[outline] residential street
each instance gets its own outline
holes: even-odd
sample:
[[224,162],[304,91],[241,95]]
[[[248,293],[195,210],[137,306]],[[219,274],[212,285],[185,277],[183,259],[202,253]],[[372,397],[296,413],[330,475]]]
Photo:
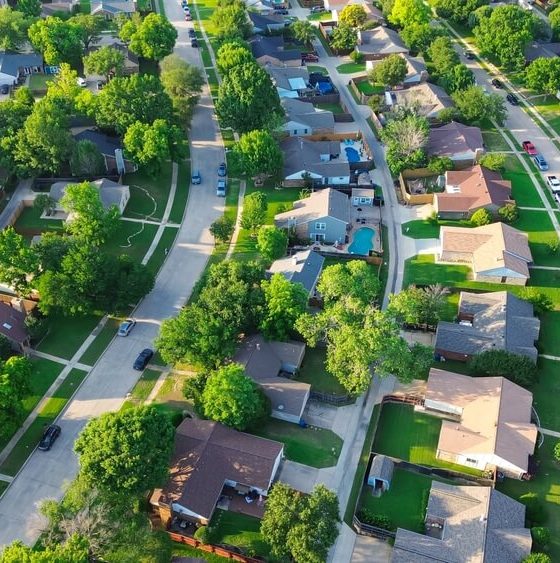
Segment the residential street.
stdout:
[[[44,499],[62,497],[65,484],[74,478],[77,470],[77,460],[73,453],[73,441],[88,420],[105,412],[118,410],[141,374],[131,368],[136,355],[144,348],[151,347],[162,320],[175,315],[185,302],[199,277],[213,248],[213,239],[208,230],[209,225],[223,212],[223,199],[215,196],[216,165],[223,160],[223,149],[208,90],[206,88],[195,112],[191,132],[192,161],[201,171],[203,183],[191,189],[185,217],[174,245],[157,279],[154,289],[141,303],[133,314],[139,323],[128,338],[115,338],[104,353],[58,421],[62,429],[61,436],[52,450],[48,452],[35,451],[0,501],[0,548],[18,538],[32,545],[41,532],[41,521],[37,513],[37,504]],[[177,3],[166,3],[167,16],[177,27],[179,34],[175,52],[189,62],[200,64],[198,51],[190,47],[182,11]],[[177,190],[186,189],[186,185],[178,185]]]

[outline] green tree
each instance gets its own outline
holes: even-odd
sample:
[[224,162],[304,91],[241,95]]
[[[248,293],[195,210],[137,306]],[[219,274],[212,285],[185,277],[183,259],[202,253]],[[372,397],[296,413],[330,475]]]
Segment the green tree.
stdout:
[[466,121],[471,122],[487,119],[496,121],[501,126],[504,124],[507,117],[507,110],[505,106],[504,98],[498,94],[488,94],[485,89],[479,86],[473,85],[464,90],[461,90],[453,93],[452,97],[460,113]]
[[29,25],[29,21],[21,11],[16,11],[6,5],[0,8],[0,50],[16,50],[26,42],[27,38],[27,32]]
[[522,386],[528,387],[535,382],[537,375],[537,368],[530,358],[509,352],[505,350],[495,349],[483,352],[473,357],[468,363],[469,372],[473,375],[478,376],[502,376]]
[[414,24],[428,24],[431,18],[431,13],[430,9],[425,3],[420,0],[395,0],[390,14],[388,18],[391,23],[401,28],[405,28]]
[[431,157],[428,163],[427,168],[431,171],[439,175],[444,174],[446,171],[453,170],[454,164],[452,160],[448,157],[443,156],[439,157]]
[[449,72],[440,78],[440,83],[449,94],[459,90],[463,90],[475,84],[475,78],[473,73],[465,64],[457,64]]
[[279,173],[283,165],[283,155],[278,143],[271,133],[265,130],[254,130],[243,134],[235,146],[234,150],[239,158],[244,172],[250,176],[263,175],[273,176]]
[[105,28],[106,23],[103,17],[99,16],[81,13],[78,13],[68,21],[75,26],[79,31],[80,34],[83,52],[87,52],[92,43],[96,42],[100,39],[102,30]]
[[407,61],[397,53],[385,58],[377,64],[374,67],[368,74],[369,79],[374,83],[385,85],[392,87],[402,83],[406,76],[407,72]]
[[[254,63],[254,58],[251,52],[245,43],[238,41],[230,41],[222,44],[217,51],[216,61],[218,72],[223,76],[225,75],[233,68],[241,65]],[[299,21],[293,23],[299,23]]]
[[5,360],[1,367],[2,376],[6,377],[10,385],[15,391],[17,395],[20,399],[27,395],[31,391],[30,382],[33,370],[32,365],[28,358],[21,356],[12,356]]
[[436,10],[437,15],[443,18],[448,19],[456,23],[466,23],[469,17],[469,15],[482,6],[486,6],[489,4],[489,0],[435,0],[437,1],[433,4]]
[[487,225],[491,223],[493,218],[491,213],[485,208],[481,208],[474,212],[470,219],[472,224],[477,227]]
[[513,202],[514,203],[508,203],[498,209],[498,213],[500,220],[506,223],[511,223],[518,219],[519,213],[517,205]]
[[17,0],[16,8],[19,12],[23,13],[26,18],[36,18],[40,16],[42,7],[40,0]]
[[3,439],[12,435],[21,423],[24,417],[24,412],[22,404],[22,400],[25,395],[29,393],[30,389],[29,383],[32,371],[30,362],[27,358],[14,356],[5,361],[0,367],[0,435]]
[[295,331],[294,327],[297,320],[306,310],[307,306],[308,294],[302,284],[292,283],[279,273],[275,273],[270,279],[262,282],[262,286],[265,302],[265,310],[260,328],[267,339],[272,340],[287,341]]
[[459,57],[453,46],[452,42],[448,36],[439,36],[429,46],[427,53],[438,75],[443,76],[450,72],[456,66],[461,63]]
[[367,14],[363,6],[356,4],[348,4],[340,11],[339,18],[339,23],[346,24],[354,28],[358,28],[362,26],[365,22],[367,18]]
[[548,295],[540,292],[534,287],[528,287],[523,290],[522,298],[532,304],[537,315],[541,315],[554,309],[554,304]]
[[440,319],[446,304],[446,297],[450,291],[438,284],[437,284],[423,288],[419,288],[413,285],[402,291],[397,294],[391,294],[388,310],[390,314],[394,316],[397,322],[412,325],[429,325],[436,326]]
[[330,44],[331,48],[338,52],[350,51],[357,45],[357,31],[352,27],[350,25],[341,23],[336,27],[334,29],[331,36]]
[[247,16],[246,8],[244,3],[240,1],[236,1],[226,5],[215,9],[210,18],[210,20],[217,30],[217,35],[221,41],[228,41],[239,38],[246,39],[250,37],[252,32],[252,26]]
[[549,555],[548,555],[544,553],[532,553],[526,557],[522,560],[522,563],[552,563],[552,560]]
[[315,37],[315,33],[313,24],[307,20],[297,20],[291,24],[290,29],[293,36],[297,41],[306,45],[311,45],[313,40]]
[[431,44],[437,37],[441,36],[444,32],[441,28],[431,26],[429,23],[417,24],[419,23],[414,23],[404,28],[400,33],[401,37],[406,45],[412,51],[420,53],[425,53]]
[[5,547],[0,554],[0,563],[6,563],[86,563],[90,561],[89,552],[89,543],[87,539],[74,533],[66,542],[46,547],[44,550],[37,551],[18,540]]
[[72,153],[70,159],[70,168],[74,176],[98,176],[103,174],[106,170],[105,161],[103,156],[95,144],[91,141],[84,139],[75,143],[72,149]]
[[485,154],[481,157],[480,161],[480,165],[490,170],[498,171],[502,171],[505,169],[505,165],[507,157],[506,154],[502,153],[492,152]]
[[525,82],[527,87],[540,93],[545,93],[555,95],[560,88],[560,59],[552,58],[546,58],[540,57],[531,62],[527,67],[525,71]]
[[239,133],[244,133],[249,131],[268,128],[271,124],[275,124],[283,113],[277,91],[266,71],[254,63],[244,64],[233,67],[224,78],[219,88],[218,97],[216,104],[216,111],[223,127],[231,127]]
[[119,37],[124,43],[130,43],[132,36],[138,29],[142,22],[142,16],[138,11],[129,16],[125,14],[117,14],[113,20],[117,26]]
[[560,37],[560,6],[556,6],[548,15],[548,20],[550,24],[553,36],[553,40],[557,42]]
[[64,21],[60,18],[51,16],[44,19],[40,19],[34,22],[29,28],[28,35],[30,41],[35,49],[42,53],[46,64],[51,65],[58,65],[63,62],[68,62],[77,61],[82,53],[82,37],[80,28],[69,21]]
[[377,300],[381,286],[380,282],[373,268],[364,261],[360,260],[353,260],[347,262],[330,265],[324,268],[320,277],[317,288],[326,304],[332,304],[346,296],[359,300],[365,305],[372,304]]
[[256,383],[245,374],[242,366],[238,364],[229,364],[218,369],[209,376],[202,394],[202,399],[203,412],[206,417],[232,427],[238,430],[244,430],[255,425],[269,414],[269,407],[264,395]]
[[174,429],[168,416],[152,407],[137,407],[114,413],[107,413],[90,421],[75,441],[74,448],[79,458],[80,474],[90,483],[101,489],[131,494],[138,494],[163,484],[167,477],[170,458],[173,447]]
[[251,231],[254,235],[259,226],[264,224],[266,218],[267,204],[267,198],[265,193],[261,191],[257,191],[249,194],[244,198],[241,219],[241,227]]
[[47,231],[42,233],[41,238],[32,246],[35,253],[37,262],[41,271],[55,271],[60,269],[62,260],[69,250],[73,243],[70,237],[60,236],[57,232]]
[[148,59],[159,60],[172,53],[177,37],[177,31],[164,15],[154,13],[150,13],[144,19],[130,37],[129,49],[137,55]]
[[235,225],[234,220],[227,216],[222,215],[211,224],[210,228],[210,232],[219,243],[225,243],[229,241],[234,231]]
[[4,335],[0,335],[0,360],[5,360],[14,354],[14,350],[13,350],[11,341]]
[[507,69],[523,69],[525,63],[524,50],[534,37],[534,14],[516,5],[506,5],[494,8],[488,17],[480,18],[479,23],[473,30],[477,46],[481,54],[494,60]]
[[160,66],[161,71],[160,76],[165,92],[172,98],[179,98],[184,100],[188,100],[192,99],[197,100],[202,88],[205,83],[205,79],[199,67],[188,63],[175,54],[170,54],[161,61]]
[[260,227],[257,234],[257,249],[265,261],[269,263],[284,256],[286,252],[288,241],[288,237],[286,230],[273,226],[266,225]]
[[104,76],[108,82],[110,76],[122,76],[125,64],[125,58],[122,52],[110,46],[103,46],[86,55],[83,60],[85,72],[89,74],[96,74]]
[[[531,534],[533,542],[533,549],[540,550],[546,550],[550,544],[551,536],[550,529],[546,527],[539,526],[531,528]],[[554,454],[556,458],[556,445],[555,447]]]
[[10,286],[20,295],[26,295],[30,289],[29,286],[28,276],[34,272],[37,267],[36,256],[23,237],[19,234],[10,226],[0,231],[0,281]]
[[40,214],[44,213],[48,216],[52,214],[56,206],[56,202],[48,193],[42,193],[37,195],[33,201],[33,208],[39,210]]

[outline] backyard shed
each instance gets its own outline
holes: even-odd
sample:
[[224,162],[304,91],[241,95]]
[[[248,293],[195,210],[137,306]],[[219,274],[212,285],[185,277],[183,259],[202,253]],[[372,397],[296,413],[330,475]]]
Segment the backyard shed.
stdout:
[[367,484],[372,487],[374,495],[379,495],[389,490],[394,470],[394,464],[391,459],[384,455],[376,455],[373,460],[371,466],[368,476]]

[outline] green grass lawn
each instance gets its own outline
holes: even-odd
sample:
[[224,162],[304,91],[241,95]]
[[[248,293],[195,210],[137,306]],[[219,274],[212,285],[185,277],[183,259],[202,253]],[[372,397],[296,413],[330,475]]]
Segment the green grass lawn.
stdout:
[[172,555],[177,557],[186,558],[193,561],[203,560],[209,563],[224,563],[227,559],[212,553],[200,550],[185,544],[180,544],[176,542],[172,542]]
[[347,394],[346,390],[334,376],[327,372],[325,364],[326,358],[326,350],[323,348],[308,348],[306,350],[305,356],[297,378],[299,380],[310,384],[312,390],[335,395],[343,395]]
[[551,355],[560,357],[560,311],[551,311],[540,316],[541,323],[538,347],[541,354]]
[[243,514],[224,510],[216,509],[210,523],[216,538],[215,544],[228,544],[242,548],[249,553],[264,557],[268,557],[270,553],[270,548],[265,542],[260,533],[260,519]]
[[517,500],[526,493],[535,493],[543,505],[545,513],[545,520],[542,524],[550,529],[551,535],[551,542],[548,553],[552,561],[560,561],[560,468],[558,463],[553,461],[552,451],[557,439],[550,437],[545,437],[544,443],[537,452],[537,457],[540,462],[538,473],[532,481],[525,481],[508,479],[503,483],[497,484],[497,489],[507,495]]
[[25,207],[15,223],[14,227],[16,231],[23,235],[30,235],[39,234],[44,231],[50,231],[61,232],[65,229],[62,220],[48,219],[41,219],[41,211],[32,206],[30,207]]
[[429,467],[438,467],[453,470],[472,475],[481,475],[481,471],[460,465],[446,462],[436,459],[436,452],[441,426],[441,419],[426,414],[414,412],[413,406],[388,403],[382,406],[382,409],[377,432],[373,446],[373,452],[384,454]]
[[[29,81],[29,87],[32,93],[42,93],[46,92],[48,83],[54,79],[54,75],[40,74],[31,74]],[[87,0],[88,5],[90,0]],[[89,9],[87,13],[89,14]]]
[[505,164],[505,169],[502,175],[504,179],[511,181],[512,185],[512,195],[519,206],[530,207],[543,207],[542,201],[530,177],[525,170],[518,158],[512,155],[508,155]]
[[178,229],[174,227],[166,227],[154,252],[147,263],[147,267],[155,276],[158,273],[166,257],[165,249],[171,250],[178,233]]
[[94,315],[74,317],[52,314],[48,318],[48,333],[39,344],[37,348],[39,351],[51,354],[66,359],[71,359],[86,338],[96,326],[102,317]]
[[125,254],[139,262],[143,259],[157,231],[158,227],[152,224],[145,224],[134,222],[121,220],[117,231],[112,237],[108,239],[104,246],[105,250],[112,254],[117,255]]
[[190,179],[191,171],[190,162],[182,161],[179,165],[177,184],[175,195],[169,217],[169,221],[179,223],[181,223],[183,218],[188,199],[188,196],[190,188]]
[[552,253],[548,245],[550,243],[558,243],[558,238],[548,213],[537,211],[520,210],[519,215],[519,219],[512,223],[512,226],[528,233],[529,239],[529,244],[535,265],[552,266],[560,266],[560,256],[558,252]]
[[387,516],[393,524],[392,529],[395,530],[399,527],[420,533],[424,532],[424,517],[432,481],[430,477],[411,472],[400,468],[395,468],[392,478],[390,490],[379,497],[374,497],[371,492],[372,488],[364,485],[360,499],[360,508],[365,508],[376,514],[381,514]]
[[560,394],[560,362],[553,360],[539,358],[538,363],[538,382],[534,385],[530,389],[533,394],[533,405],[539,416],[542,427],[551,430],[560,432],[560,412],[557,399]]
[[541,98],[534,103],[535,107],[554,130],[558,134],[560,134],[560,101],[554,96],[548,96],[545,98]]
[[380,95],[385,93],[385,86],[377,84],[373,84],[368,81],[363,81],[357,84],[358,90],[363,94],[367,96],[376,94]]
[[318,65],[307,65],[307,69],[309,73],[322,73],[323,75],[327,76],[329,75],[328,71],[325,67]]
[[270,418],[266,423],[251,431],[254,435],[285,443],[285,452],[287,459],[317,468],[328,467],[336,465],[343,443],[342,439],[330,430],[318,428],[303,428],[295,424]]
[[4,481],[0,481],[0,496],[2,495],[7,488],[9,484],[8,482]]
[[79,362],[88,365],[93,365],[105,350],[115,335],[119,325],[123,319],[113,317],[109,317],[105,325],[79,360]]
[[316,108],[330,111],[334,114],[341,114],[345,112],[340,104],[341,103],[324,103],[320,104],[316,104]]
[[506,151],[510,150],[509,146],[499,131],[494,127],[492,123],[488,121],[483,121],[480,125],[482,132],[483,141],[487,152],[498,151]]
[[131,174],[127,174],[124,179],[124,183],[128,184],[131,192],[131,196],[125,210],[124,216],[135,218],[144,218],[149,217],[156,220],[162,218],[167,202],[171,187],[172,169],[171,162],[164,162],[161,170],[156,177],[152,177],[142,172],[138,172]]
[[441,314],[441,320],[446,321],[453,322],[457,315],[460,292],[450,292],[445,298],[445,305]]
[[306,17],[310,21],[328,21],[332,19],[332,13],[329,11],[325,11],[327,12],[313,13]]
[[365,62],[363,63],[347,62],[337,66],[336,69],[340,74],[351,74],[361,72],[365,72],[366,66]]
[[156,382],[161,375],[161,372],[155,370],[147,369],[143,371],[143,373],[133,388],[129,396],[122,407],[123,410],[137,406],[139,406],[144,403],[150,394]]
[[416,239],[422,239],[439,238],[440,230],[440,226],[467,227],[473,227],[472,223],[468,220],[459,220],[455,221],[447,220],[439,220],[436,222],[426,219],[422,220],[413,220],[402,224],[401,228],[403,235]]

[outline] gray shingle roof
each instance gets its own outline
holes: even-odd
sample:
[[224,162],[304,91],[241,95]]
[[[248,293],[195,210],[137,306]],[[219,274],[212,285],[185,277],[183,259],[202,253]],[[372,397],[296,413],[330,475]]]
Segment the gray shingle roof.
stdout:
[[331,188],[314,191],[309,197],[294,202],[293,209],[279,214],[275,215],[275,223],[281,225],[285,223],[289,223],[292,219],[296,219],[298,224],[301,224],[321,218],[329,216],[347,223],[349,222],[349,198],[343,193]]
[[15,53],[2,51],[4,52],[0,52],[0,72],[17,78],[19,69],[25,67],[43,67],[43,58],[40,54],[32,53]]
[[[309,73],[306,67],[282,67],[268,66],[264,68],[270,76],[275,86],[287,90],[293,90],[290,80],[294,81],[294,79],[301,79],[308,86],[309,78]],[[299,103],[305,103],[304,101]]]
[[90,13],[93,15],[103,12],[112,14],[127,13],[134,13],[136,10],[135,2],[131,0],[92,0]]
[[253,55],[257,60],[263,56],[267,56],[275,58],[281,61],[301,60],[301,51],[297,50],[284,50],[284,39],[280,36],[274,36],[268,37],[257,35],[250,40],[250,43]]
[[308,126],[312,131],[316,129],[327,129],[333,131],[335,123],[332,111],[317,110],[311,103],[289,98],[282,98],[281,101],[283,107],[286,112],[287,121],[293,121]]
[[275,14],[268,14],[268,15],[250,11],[248,14],[249,17],[254,26],[261,29],[267,29],[269,25],[275,27],[279,25],[285,26],[285,21],[283,16]]
[[317,253],[311,250],[306,250],[295,254],[291,256],[282,258],[273,262],[268,271],[270,275],[277,273],[281,274],[287,279],[293,283],[300,283],[310,295],[322,271],[324,261],[324,257]]
[[[346,176],[350,176],[350,167],[347,161],[340,160],[340,143],[336,141],[312,141],[299,137],[290,137],[281,142],[281,146],[284,156],[284,176],[286,177],[301,171],[305,171],[317,174],[323,177],[328,178]],[[332,160],[321,160],[322,155],[331,155]]]
[[87,129],[73,136],[77,142],[83,140],[88,140],[94,143],[103,155],[114,157],[116,149],[122,149],[122,145],[119,138],[109,136],[101,132],[91,129]]
[[394,462],[389,458],[384,455],[376,455],[373,459],[368,477],[372,477],[384,480],[390,484],[393,474],[394,468]]

